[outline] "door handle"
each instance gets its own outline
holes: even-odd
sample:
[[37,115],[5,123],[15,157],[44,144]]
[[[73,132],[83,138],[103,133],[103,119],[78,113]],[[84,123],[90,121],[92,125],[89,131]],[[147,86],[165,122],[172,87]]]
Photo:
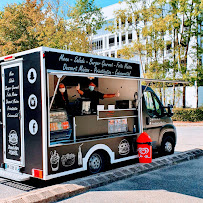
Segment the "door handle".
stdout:
[[149,125],[150,123],[150,118],[148,117],[146,117],[146,125]]

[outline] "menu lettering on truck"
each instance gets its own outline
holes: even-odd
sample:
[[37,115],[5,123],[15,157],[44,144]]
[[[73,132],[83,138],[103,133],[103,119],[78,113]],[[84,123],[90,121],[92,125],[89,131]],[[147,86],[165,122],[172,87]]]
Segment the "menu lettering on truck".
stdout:
[[128,76],[139,77],[140,75],[140,71],[139,64],[131,63],[130,61],[128,62],[120,61],[104,58],[97,58],[86,56],[81,56],[70,54],[59,53],[51,52],[46,52],[46,68],[49,69],[53,69],[57,70],[74,72],[83,73],[104,75],[123,76],[130,77]]
[[6,131],[6,157],[7,159],[11,159],[19,161],[21,156],[21,148],[20,127],[20,121],[19,117],[20,107],[20,101],[19,74],[19,68],[18,66],[10,68],[6,68],[4,71],[5,77],[5,88],[4,92],[5,96],[5,111]]

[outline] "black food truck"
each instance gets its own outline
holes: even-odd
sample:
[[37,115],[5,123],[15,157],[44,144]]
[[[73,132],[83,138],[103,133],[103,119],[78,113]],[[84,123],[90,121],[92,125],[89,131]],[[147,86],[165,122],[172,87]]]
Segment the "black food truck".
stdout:
[[[132,61],[98,56],[42,47],[18,53],[0,58],[1,75],[0,116],[1,120],[0,137],[0,176],[19,181],[27,180],[31,177],[47,180],[87,170],[91,173],[96,173],[102,170],[108,164],[112,164],[132,159],[137,158],[136,139],[144,130],[152,137],[154,148],[165,154],[173,154],[176,141],[176,130],[172,123],[170,107],[167,111],[151,88],[141,86],[140,65]],[[60,94],[59,89],[61,82],[64,86],[62,100],[66,103],[64,108],[57,104],[57,99]],[[93,101],[87,93],[95,90],[88,90],[90,83],[94,85],[97,99]]]

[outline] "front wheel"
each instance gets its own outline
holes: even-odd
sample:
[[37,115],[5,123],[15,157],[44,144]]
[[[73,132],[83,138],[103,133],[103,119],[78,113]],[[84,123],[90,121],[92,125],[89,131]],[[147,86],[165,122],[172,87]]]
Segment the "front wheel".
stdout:
[[92,174],[98,173],[99,172],[103,170],[104,168],[104,158],[103,154],[98,152],[94,152],[90,157],[88,161],[88,171]]
[[170,136],[166,136],[168,137],[164,137],[162,141],[161,146],[159,151],[160,155],[169,155],[174,153],[175,143],[174,139]]

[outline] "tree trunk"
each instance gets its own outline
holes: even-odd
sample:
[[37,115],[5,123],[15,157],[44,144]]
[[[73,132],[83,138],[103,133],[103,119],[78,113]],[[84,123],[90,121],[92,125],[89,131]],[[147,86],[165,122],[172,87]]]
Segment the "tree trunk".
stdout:
[[173,84],[173,105],[175,108],[175,84]]
[[184,83],[183,88],[183,108],[186,108],[186,85]]
[[[174,34],[173,38],[174,36],[173,42],[174,40],[174,46],[173,61],[173,80],[175,80],[176,70],[176,53],[175,55],[176,51],[176,36],[175,38],[176,34],[176,29],[174,29]],[[173,83],[173,106],[175,106],[175,83]]]
[[163,102],[162,99],[163,101],[162,96],[162,90],[161,92],[162,88],[161,87],[159,88],[160,94],[160,100],[163,104]]
[[163,105],[166,106],[166,92],[164,91],[166,91],[164,82],[163,84]]
[[196,87],[196,92],[197,96],[196,99],[197,97],[196,102],[196,108],[198,108],[198,84]]

